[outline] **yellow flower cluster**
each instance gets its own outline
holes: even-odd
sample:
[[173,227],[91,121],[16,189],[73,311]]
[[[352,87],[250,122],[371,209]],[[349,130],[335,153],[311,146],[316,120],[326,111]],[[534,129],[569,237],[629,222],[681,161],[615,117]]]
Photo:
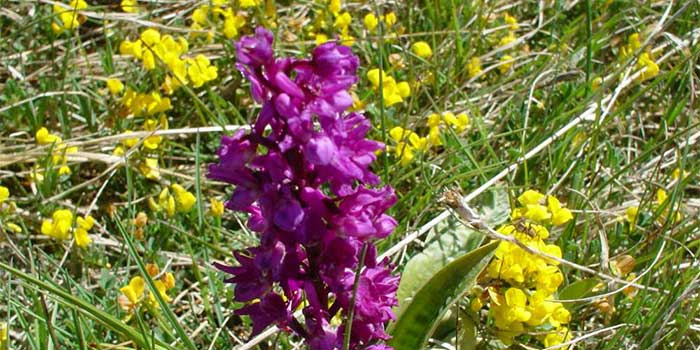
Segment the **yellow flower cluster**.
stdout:
[[231,39],[237,37],[239,33],[239,29],[243,27],[246,23],[246,19],[243,15],[234,13],[233,7],[226,6],[230,3],[228,0],[214,0],[209,4],[204,4],[194,10],[191,16],[192,23],[190,26],[191,29],[200,31],[208,28],[207,36],[207,40],[212,41],[217,30],[222,32],[227,39]]
[[93,217],[89,215],[82,217],[76,217],[75,223],[73,219],[73,214],[70,210],[64,209],[60,209],[53,212],[51,219],[43,219],[41,227],[41,233],[58,240],[66,240],[70,238],[72,234],[75,239],[75,243],[80,247],[87,247],[92,241],[88,234],[89,230],[91,230],[95,222]]
[[411,89],[409,83],[405,81],[398,82],[391,76],[387,74],[382,70],[376,68],[368,71],[367,77],[375,91],[379,90],[381,84],[383,101],[385,108],[404,101],[404,99],[411,95]]
[[128,108],[129,112],[135,116],[151,116],[165,112],[173,108],[172,106],[170,98],[161,96],[156,90],[150,93],[139,93],[128,87],[122,97],[121,103],[127,108]]
[[512,213],[513,220],[523,217],[538,224],[544,224],[563,225],[573,218],[572,214],[569,209],[563,208],[558,200],[554,196],[546,195],[534,190],[527,190],[518,198],[518,202],[523,206],[515,209]]
[[[349,12],[336,13],[334,12],[335,19],[333,24],[333,28],[334,28],[340,33],[338,33],[341,45],[352,46],[355,41],[354,37],[350,34],[349,29],[352,22],[352,17]],[[317,36],[317,44],[319,40]]]
[[[514,32],[519,29],[517,18],[514,17],[507,13],[506,12],[503,16],[507,29],[506,35],[505,35],[499,39],[498,46],[504,46],[509,44],[516,40],[517,38]],[[510,70],[513,65],[514,58],[510,54],[505,54],[499,59],[499,63],[498,68],[501,74],[505,74]]]
[[400,165],[406,165],[414,159],[416,152],[423,152],[428,151],[431,147],[442,145],[440,137],[440,129],[446,126],[453,127],[457,133],[465,131],[469,124],[469,118],[466,113],[461,113],[455,116],[452,112],[445,112],[441,115],[436,113],[431,114],[428,118],[427,125],[429,130],[428,135],[422,137],[415,132],[398,126],[391,129],[389,134],[395,145],[388,148],[395,158],[400,159]]
[[[158,306],[156,298],[152,293],[148,292],[148,299],[144,298],[146,287],[146,282],[141,276],[134,276],[126,286],[120,288],[121,295],[118,298],[118,303],[122,309],[131,314],[139,306],[144,303],[153,308]],[[154,285],[160,296],[164,301],[168,303],[172,301],[167,291],[175,287],[175,276],[170,272],[162,274],[160,278],[154,281]],[[146,264],[146,270],[151,278],[156,278],[160,273],[160,268],[154,264]]]
[[[161,96],[158,92],[154,91],[150,93],[139,93],[128,87],[121,98],[121,102],[129,115],[147,117],[143,125],[143,130],[151,132],[158,130],[164,130],[168,129],[168,120],[164,113],[173,108],[172,107],[170,98]],[[157,157],[153,152],[158,150],[163,140],[162,136],[154,134],[146,137],[143,141],[141,151],[144,152],[144,157],[138,167],[139,170],[147,179],[156,180],[160,179],[160,170]],[[127,150],[138,144],[139,139],[135,137],[123,139],[120,145],[115,147],[113,154],[119,156],[124,156]],[[112,94],[117,95],[123,90],[123,84],[114,78],[107,81],[107,87]],[[126,130],[125,133],[132,133],[132,130]]]
[[[641,71],[638,80],[639,82],[653,78],[658,75],[660,69],[658,65],[654,60],[650,52],[646,51],[641,53],[636,63],[636,68]],[[639,33],[633,33],[628,38],[627,43],[620,48],[620,56],[624,59],[632,55],[641,48],[641,39]]]
[[[159,135],[150,135],[144,139],[141,150],[144,154],[144,158],[139,163],[138,168],[142,175],[148,179],[152,180],[156,180],[160,179],[160,167],[158,161],[157,155],[152,152],[157,150],[162,142],[163,137]],[[155,119],[147,119],[144,125],[144,131],[154,131],[158,129],[164,130],[168,128],[167,118],[162,114],[158,123]],[[121,141],[121,144],[115,147],[113,154],[117,156],[124,156],[127,150],[132,148],[138,144],[138,138],[126,138]],[[127,134],[134,133],[130,130],[125,130]]]
[[152,211],[156,212],[165,211],[169,217],[173,217],[176,212],[186,213],[190,211],[196,203],[196,199],[195,195],[185,189],[185,188],[178,184],[172,184],[171,188],[174,195],[170,193],[169,189],[166,187],[160,192],[157,203],[153,197],[148,198],[148,204]]
[[506,73],[510,70],[513,65],[513,57],[509,55],[503,55],[500,59],[499,65],[498,67],[501,74],[505,74]]
[[448,111],[441,114],[434,113],[428,117],[427,125],[429,128],[429,140],[432,145],[441,145],[439,134],[441,128],[447,126],[452,127],[458,133],[460,133],[467,129],[470,121],[468,115],[464,112],[454,115],[454,113]]
[[183,85],[190,85],[196,88],[201,87],[204,83],[218,78],[218,70],[216,66],[212,66],[208,58],[200,54],[194,58],[182,58],[189,48],[189,42],[183,37],[174,37],[170,35],[162,35],[157,29],[149,28],[142,32],[139,39],[134,41],[125,40],[120,45],[120,53],[141,60],[145,69],[152,70],[156,68],[158,60],[166,65],[169,71],[162,88],[169,94]]
[[[562,304],[554,301],[554,294],[563,281],[563,276],[558,267],[557,261],[532,254],[512,243],[503,241],[497,248],[493,259],[487,267],[483,278],[490,280],[491,286],[481,295],[475,297],[472,301],[472,310],[477,311],[483,308],[487,303],[500,339],[507,344],[512,343],[513,338],[525,333],[528,327],[550,332],[539,338],[547,348],[567,341],[572,337],[565,326],[570,320],[570,313]],[[530,189],[517,198],[520,206],[512,212],[512,223],[498,228],[499,233],[513,237],[525,245],[543,253],[560,258],[562,253],[558,245],[544,243],[550,234],[544,224],[562,225],[573,219],[570,211],[562,207],[558,200],[552,196],[546,196]],[[546,197],[547,206],[542,204]]]
[[479,57],[472,57],[469,61],[467,65],[468,76],[470,79],[473,78],[482,73],[482,66],[481,61]]
[[369,33],[374,33],[379,24],[380,23],[384,23],[386,27],[385,27],[387,31],[391,30],[394,25],[395,25],[397,21],[397,17],[394,12],[390,12],[385,15],[383,15],[378,18],[375,14],[371,12],[364,16],[363,23],[365,27]]
[[87,3],[83,0],[71,0],[68,5],[71,8],[66,8],[59,5],[53,5],[53,14],[55,17],[55,21],[51,23],[51,28],[54,33],[59,34],[68,30],[72,30],[77,28],[86,21],[85,16],[79,14],[78,11],[87,8]]
[[400,159],[400,165],[406,165],[414,159],[416,151],[421,152],[429,150],[429,146],[427,138],[421,137],[413,131],[405,129],[399,126],[390,129],[389,135],[396,144],[395,146],[389,146],[387,151],[392,152],[396,159]]
[[[67,154],[74,153],[78,151],[77,147],[68,147],[63,141],[61,137],[50,133],[45,127],[41,127],[35,134],[36,141],[38,145],[53,145],[52,154],[52,165],[60,165],[58,172],[59,175],[70,174],[71,170],[67,165]],[[37,176],[36,179],[39,182],[43,181],[43,176]]]
[[341,0],[328,0],[327,5],[324,10],[317,10],[315,19],[312,26],[311,26],[309,35],[314,38],[317,45],[324,43],[330,39],[328,35],[323,32],[331,31],[331,29],[325,19],[329,13],[333,19],[332,30],[338,36],[340,44],[350,46],[355,43],[355,39],[350,32],[350,26],[352,23],[352,16],[348,11],[342,12],[342,4]]
[[641,42],[639,33],[634,33],[629,36],[626,44],[621,47],[620,52],[621,57],[624,58],[631,56],[636,51],[641,48]]
[[642,70],[638,79],[640,81],[651,79],[658,75],[659,71],[660,71],[659,67],[648,52],[644,52],[639,57],[636,65],[637,69]]

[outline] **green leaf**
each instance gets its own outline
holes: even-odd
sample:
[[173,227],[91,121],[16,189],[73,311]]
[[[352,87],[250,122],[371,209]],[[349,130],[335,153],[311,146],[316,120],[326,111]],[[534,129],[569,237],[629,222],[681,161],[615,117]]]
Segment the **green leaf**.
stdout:
[[[484,234],[472,230],[455,219],[445,221],[437,226],[433,234],[436,238],[420,253],[411,258],[404,267],[397,295],[399,306],[396,311],[397,315],[403,313],[405,307],[418,290],[436,273],[445,266],[467,252],[474,250],[483,242]],[[502,190],[487,192],[484,197],[484,203],[479,209],[479,213],[488,225],[495,226],[507,220],[510,214],[510,210],[507,191]]]
[[477,326],[475,320],[477,319],[477,315],[470,311],[465,311],[460,308],[459,313],[459,326],[457,330],[458,339],[457,337],[458,344],[457,349],[460,350],[475,350],[477,343]]
[[[599,282],[597,278],[588,278],[590,279],[585,279],[574,282],[562,288],[558,293],[558,300],[568,300],[579,299],[584,298],[590,295],[592,291]],[[571,303],[566,303],[567,304],[571,305]]]
[[495,241],[489,243],[462,256],[447,265],[431,277],[427,283],[418,291],[394,324],[390,326],[389,332],[393,337],[388,343],[397,350],[416,350],[424,348],[440,319],[459,298],[471,288],[479,275],[489,261],[499,242]]

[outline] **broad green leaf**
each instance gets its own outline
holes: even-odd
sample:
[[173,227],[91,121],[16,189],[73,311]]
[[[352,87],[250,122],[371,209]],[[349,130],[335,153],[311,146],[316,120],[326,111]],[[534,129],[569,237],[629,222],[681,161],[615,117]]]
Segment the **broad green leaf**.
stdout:
[[[401,314],[404,308],[419,289],[439,270],[465,253],[477,248],[483,242],[484,234],[470,229],[455,219],[450,218],[436,227],[433,234],[434,238],[421,253],[417,254],[408,261],[403,270],[402,277],[397,294],[399,305],[397,309],[397,315]],[[493,227],[505,221],[510,216],[510,210],[507,191],[502,190],[496,190],[485,193],[484,203],[479,209],[479,213],[487,224]]]
[[[574,282],[562,288],[558,293],[558,300],[568,300],[579,299],[584,298],[590,295],[592,291],[599,282],[597,278],[588,278],[590,279],[585,279]],[[565,305],[572,305],[572,303],[565,303]]]
[[485,267],[499,243],[494,241],[461,256],[441,269],[428,280],[418,291],[394,324],[391,325],[389,331],[393,338],[388,343],[397,350],[416,350],[423,349],[432,333],[442,317],[456,301],[473,286],[478,276]]

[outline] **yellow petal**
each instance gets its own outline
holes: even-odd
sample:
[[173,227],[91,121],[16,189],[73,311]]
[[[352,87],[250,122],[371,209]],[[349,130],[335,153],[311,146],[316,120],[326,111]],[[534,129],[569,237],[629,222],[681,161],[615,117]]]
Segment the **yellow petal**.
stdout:
[[210,208],[211,214],[215,217],[219,217],[223,216],[224,210],[224,202],[212,197],[210,200]]
[[92,241],[88,234],[87,230],[86,230],[82,228],[77,228],[74,235],[76,245],[80,247],[87,247]]
[[411,47],[413,53],[418,57],[426,59],[432,56],[433,53],[431,48],[428,43],[427,43],[423,41],[418,41],[420,42],[415,42]]
[[120,80],[111,78],[106,81],[106,84],[111,95],[116,95],[122,92],[124,88],[124,86]]
[[0,204],[2,203],[9,198],[9,192],[8,188],[4,186],[0,186]]
[[545,195],[537,191],[533,190],[527,190],[518,197],[518,202],[522,205],[533,205],[538,204],[544,199]]
[[171,289],[175,287],[175,278],[173,274],[174,273],[169,272],[165,274],[164,274],[161,279],[166,289]]

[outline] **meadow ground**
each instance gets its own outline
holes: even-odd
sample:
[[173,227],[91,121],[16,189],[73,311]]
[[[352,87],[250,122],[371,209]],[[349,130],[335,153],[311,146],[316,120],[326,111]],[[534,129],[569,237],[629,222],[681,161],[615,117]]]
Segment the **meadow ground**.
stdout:
[[[261,110],[237,64],[235,41],[263,26],[274,34],[275,55],[308,58],[317,44],[336,40],[351,47],[360,60],[350,109],[362,113],[373,125],[367,137],[388,145],[370,168],[396,192],[397,202],[387,211],[398,222],[393,234],[375,242],[380,256],[389,258],[395,275],[401,274],[397,322],[388,329],[397,350],[416,344],[432,349],[697,349],[700,345],[698,242],[700,118],[696,113],[699,94],[700,2],[667,0],[365,1],[180,0],[104,1],[3,0],[0,7],[0,349],[305,349],[310,338],[269,329],[254,338],[251,317],[233,312],[260,299],[241,300],[214,262],[236,265],[232,251],[258,245],[260,235],[246,225],[248,214],[223,208],[235,187],[207,177],[210,164],[217,164],[221,137],[253,124]],[[330,330],[357,315],[344,310],[327,316]],[[352,298],[365,286],[356,279]],[[481,244],[482,257],[469,253]],[[296,309],[314,304],[306,299]]]

